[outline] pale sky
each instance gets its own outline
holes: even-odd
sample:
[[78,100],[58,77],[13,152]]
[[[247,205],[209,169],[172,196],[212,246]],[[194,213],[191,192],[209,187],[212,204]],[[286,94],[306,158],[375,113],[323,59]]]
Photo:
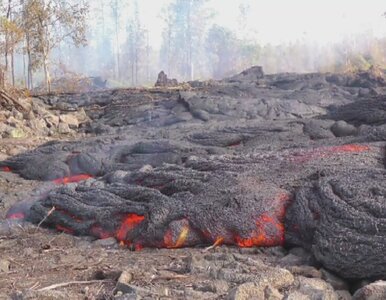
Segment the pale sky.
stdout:
[[[277,44],[299,40],[315,41],[322,44],[331,42],[335,42],[359,33],[370,32],[376,36],[386,36],[386,19],[382,15],[386,10],[386,0],[380,0],[254,0],[250,0],[251,7],[247,24],[260,44]],[[161,28],[160,9],[170,0],[139,0],[143,21],[150,30],[150,38],[154,46],[158,47],[161,42],[162,26]],[[241,1],[223,0],[211,0],[211,6],[217,13],[214,20],[217,24],[234,29],[238,28],[239,13],[238,6]]]

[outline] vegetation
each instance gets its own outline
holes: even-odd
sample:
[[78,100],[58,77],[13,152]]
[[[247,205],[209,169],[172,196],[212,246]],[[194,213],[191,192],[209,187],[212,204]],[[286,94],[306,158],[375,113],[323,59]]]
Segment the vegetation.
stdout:
[[369,32],[347,39],[338,44],[321,46],[300,41],[277,45],[263,44],[259,43],[259,34],[248,28],[249,6],[250,0],[235,0],[239,5],[237,28],[230,28],[215,22],[215,12],[210,9],[211,0],[164,0],[162,12],[154,21],[162,27],[159,45],[155,43],[152,34],[144,2],[149,6],[150,1],[128,0],[81,0],[0,0],[0,83],[33,89],[40,85],[50,92],[52,77],[57,79],[74,76],[81,77],[100,76],[117,86],[135,86],[152,84],[160,70],[164,70],[169,77],[184,80],[216,78],[222,78],[256,64],[262,65],[267,73],[283,72],[342,71],[357,69],[366,69],[373,65],[385,66],[386,39],[376,38]]

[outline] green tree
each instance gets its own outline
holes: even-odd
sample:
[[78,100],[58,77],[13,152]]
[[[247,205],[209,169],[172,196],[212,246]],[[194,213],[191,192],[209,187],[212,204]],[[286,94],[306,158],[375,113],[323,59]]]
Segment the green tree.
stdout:
[[51,89],[50,66],[50,55],[52,50],[64,41],[70,41],[76,45],[86,45],[86,18],[88,11],[88,6],[82,2],[58,0],[25,0],[24,4],[23,27],[26,37],[26,45],[29,61],[29,72],[31,73],[40,67],[43,67],[47,90],[49,93]]
[[20,10],[20,6],[18,2],[14,0],[1,1],[0,14],[0,37],[1,35],[0,44],[0,50],[3,55],[4,59],[4,71],[7,72],[9,71],[11,76],[12,84],[15,85],[14,58],[16,49],[23,39],[23,32],[20,26],[20,21],[21,17]]

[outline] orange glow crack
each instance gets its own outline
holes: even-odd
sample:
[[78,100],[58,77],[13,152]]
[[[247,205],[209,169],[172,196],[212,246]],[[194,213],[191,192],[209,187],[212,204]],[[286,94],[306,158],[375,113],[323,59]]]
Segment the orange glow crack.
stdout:
[[80,175],[75,175],[67,177],[59,178],[52,181],[56,184],[62,184],[75,183],[87,180],[88,179],[93,178],[93,176],[88,174],[78,174]]

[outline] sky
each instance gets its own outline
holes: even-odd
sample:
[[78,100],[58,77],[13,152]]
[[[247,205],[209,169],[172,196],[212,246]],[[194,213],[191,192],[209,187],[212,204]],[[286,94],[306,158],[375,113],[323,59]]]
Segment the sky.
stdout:
[[[274,45],[298,41],[309,41],[323,44],[336,42],[359,33],[368,32],[377,37],[386,36],[386,18],[381,15],[386,11],[386,0],[380,0],[253,0],[245,0],[250,4],[249,15],[246,23],[250,33],[250,37],[256,38],[261,45],[269,43]],[[161,44],[162,22],[160,16],[161,8],[171,0],[140,0],[140,8],[143,21],[149,29],[152,43],[157,49]],[[233,29],[237,29],[240,18],[238,6],[243,1],[225,0],[210,0],[210,6],[216,13],[213,21],[218,24]]]

